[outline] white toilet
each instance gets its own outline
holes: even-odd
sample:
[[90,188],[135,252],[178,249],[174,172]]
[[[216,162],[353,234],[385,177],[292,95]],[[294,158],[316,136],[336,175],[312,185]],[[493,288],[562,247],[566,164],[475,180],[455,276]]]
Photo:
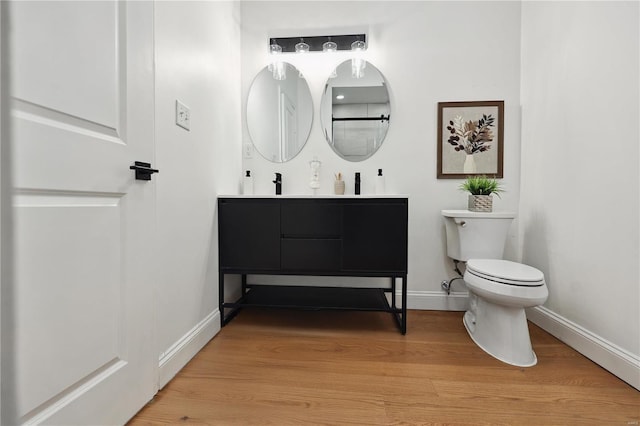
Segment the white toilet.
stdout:
[[470,336],[477,345],[490,355],[508,364],[524,367],[532,366],[537,363],[537,358],[532,348],[524,308],[542,305],[548,297],[548,290],[542,272],[530,266],[502,259],[509,227],[516,214],[509,212],[472,212],[468,210],[443,210],[447,241],[447,254],[452,259],[466,262],[466,270],[463,278],[469,291],[469,309],[464,316],[464,324]]

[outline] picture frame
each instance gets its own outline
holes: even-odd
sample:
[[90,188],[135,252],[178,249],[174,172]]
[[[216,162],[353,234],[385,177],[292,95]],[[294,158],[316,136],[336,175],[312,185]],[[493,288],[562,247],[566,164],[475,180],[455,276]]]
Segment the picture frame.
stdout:
[[473,175],[484,175],[496,178],[503,178],[503,163],[504,103],[503,99],[492,101],[474,101],[438,102],[437,149],[437,179],[458,179]]

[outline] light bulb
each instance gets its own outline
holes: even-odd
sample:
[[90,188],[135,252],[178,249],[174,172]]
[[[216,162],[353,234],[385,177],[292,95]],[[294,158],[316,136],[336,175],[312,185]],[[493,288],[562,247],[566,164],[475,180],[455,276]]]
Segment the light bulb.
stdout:
[[359,40],[357,40],[351,44],[351,47],[352,51],[363,51],[366,49],[366,45],[363,41]]
[[310,48],[308,44],[306,43],[301,39],[301,41],[295,45],[295,49],[296,53],[308,53]]
[[322,47],[323,47],[323,52],[327,53],[336,52],[337,50],[337,45],[336,43],[329,40],[330,41],[325,42]]

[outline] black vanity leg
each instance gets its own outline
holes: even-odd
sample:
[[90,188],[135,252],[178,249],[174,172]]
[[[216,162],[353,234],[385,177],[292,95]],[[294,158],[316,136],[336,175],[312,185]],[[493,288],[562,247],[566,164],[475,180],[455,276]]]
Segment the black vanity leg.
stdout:
[[395,312],[396,306],[396,298],[395,300],[396,294],[396,277],[391,277],[391,292],[392,298],[391,296],[392,304],[392,308]]
[[244,300],[245,295],[246,297],[247,283],[247,276],[246,274],[242,274],[241,277],[241,296]]
[[401,332],[404,336],[406,333],[406,329],[407,301],[407,276],[403,274],[402,279],[402,323]]
[[224,273],[220,272],[219,273],[219,307],[221,326],[222,328],[225,324],[224,301]]

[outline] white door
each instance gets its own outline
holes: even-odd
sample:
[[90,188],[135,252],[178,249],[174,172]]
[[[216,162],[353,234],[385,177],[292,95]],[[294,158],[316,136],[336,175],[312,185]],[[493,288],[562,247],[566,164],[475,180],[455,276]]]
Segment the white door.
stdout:
[[135,161],[152,162],[154,153],[153,134],[154,105],[153,88],[153,2],[82,1],[74,2],[12,2],[9,10],[11,27],[12,111],[14,136],[16,295],[16,378],[19,422],[55,424],[123,424],[156,393],[158,359],[153,341],[151,260],[154,248],[155,182],[136,180],[130,167]]
[[296,105],[291,100],[285,92],[280,92],[280,128],[281,158],[283,162],[289,160],[299,152],[297,132],[297,116]]

